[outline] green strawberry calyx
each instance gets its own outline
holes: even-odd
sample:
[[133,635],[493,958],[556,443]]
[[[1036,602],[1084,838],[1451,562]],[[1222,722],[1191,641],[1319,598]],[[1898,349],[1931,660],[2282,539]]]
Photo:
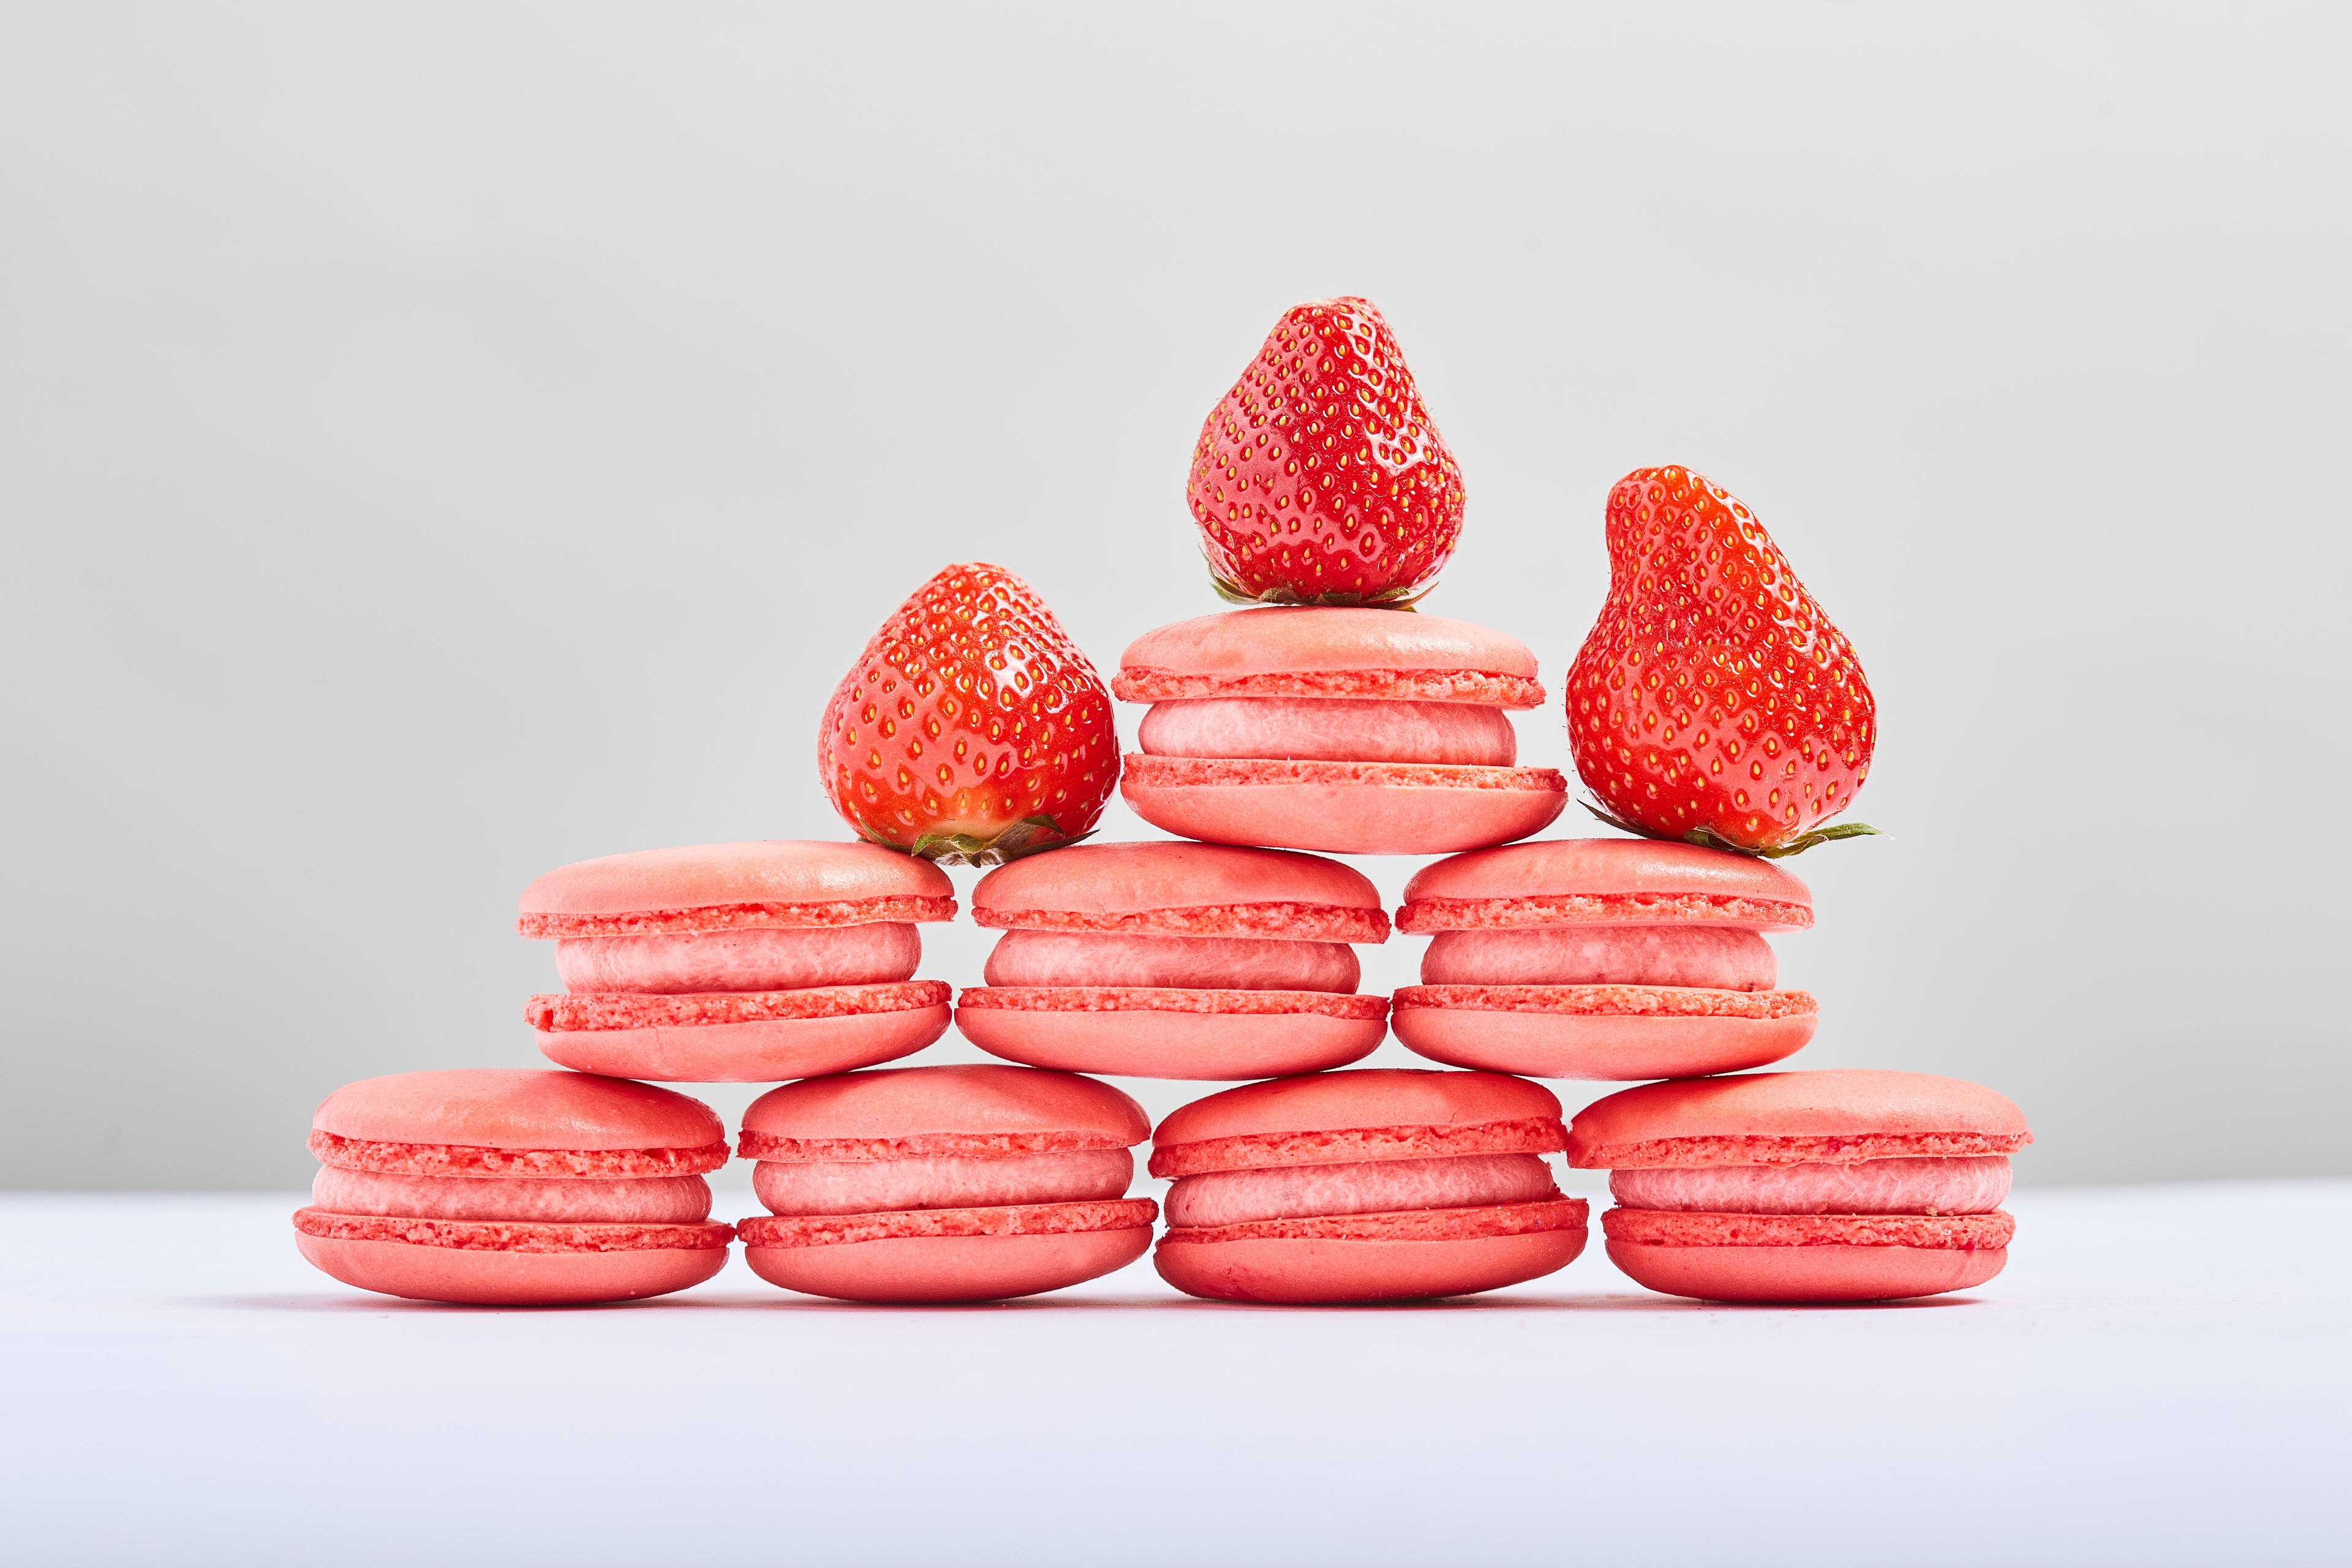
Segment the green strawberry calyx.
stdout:
[[1225,602],[1245,605],[1369,607],[1413,613],[1419,601],[1436,587],[1434,583],[1423,584],[1417,588],[1400,584],[1370,595],[1343,592],[1328,592],[1310,596],[1304,595],[1286,584],[1277,584],[1254,595],[1212,567],[1211,579],[1214,590]]
[[1691,843],[1702,847],[1758,858],[1775,859],[1796,855],[1826,842],[1867,836],[1885,836],[1882,831],[1864,823],[1851,822],[1811,829],[1783,844],[1752,847],[1729,841],[1707,827],[1700,826],[1680,836],[1665,834],[1630,823],[1589,802],[1580,802],[1589,813],[1601,821],[1632,835],[1662,841]]
[[1037,814],[1021,819],[987,838],[966,833],[924,833],[910,845],[889,838],[861,819],[853,824],[862,840],[948,867],[992,868],[1024,856],[1076,844],[1094,836],[1092,831],[1073,836],[1064,834],[1051,815]]

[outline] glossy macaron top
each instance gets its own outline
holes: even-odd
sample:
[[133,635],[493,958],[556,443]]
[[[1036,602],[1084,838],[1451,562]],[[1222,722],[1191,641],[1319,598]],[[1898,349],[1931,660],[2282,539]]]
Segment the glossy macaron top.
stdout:
[[310,1148],[325,1163],[358,1169],[431,1174],[606,1175],[693,1174],[725,1163],[725,1126],[709,1107],[687,1096],[644,1083],[562,1070],[465,1068],[390,1075],[347,1084],[322,1102],[314,1115]]
[[805,927],[950,920],[955,912],[952,884],[936,864],[897,851],[865,843],[777,840],[655,849],[605,857],[565,866],[539,878],[521,895],[519,931],[537,939],[767,927]]
[[1377,888],[1361,874],[1335,861],[1298,852],[1182,842],[1085,845],[1020,858],[989,872],[973,889],[973,919],[984,928],[1172,934],[1213,934],[1378,943],[1386,940],[1389,921]]
[[1183,1106],[1162,1121],[1153,1134],[1152,1175],[1171,1176],[1217,1170],[1477,1153],[1559,1151],[1563,1145],[1559,1102],[1550,1091],[1527,1080],[1497,1073],[1375,1068],[1311,1074],[1241,1086]]
[[1854,1161],[1891,1157],[1955,1157],[2009,1153],[2032,1141],[2021,1110],[2004,1096],[1975,1083],[1933,1075],[1874,1069],[1836,1069],[1734,1075],[1644,1084],[1604,1098],[1576,1114],[1567,1140],[1570,1165],[1585,1169]]
[[[1410,696],[1430,700],[1463,700],[1506,708],[1537,708],[1544,700],[1533,653],[1517,640],[1488,628],[1431,616],[1380,609],[1318,606],[1252,608],[1184,621],[1148,632],[1126,648],[1111,689],[1122,700],[1146,702],[1224,695]],[[1378,672],[1486,679],[1432,681],[1424,690],[1354,689],[1297,679]]]
[[1767,859],[1681,843],[1635,838],[1575,838],[1517,844],[1458,854],[1422,868],[1406,886],[1398,928],[1412,932],[1575,923],[1734,924],[1764,931],[1804,929],[1812,923],[1811,893],[1802,881]]
[[788,1083],[758,1098],[745,1110],[738,1150],[742,1157],[770,1161],[828,1161],[906,1158],[935,1154],[1007,1154],[1066,1150],[1131,1147],[1150,1136],[1150,1120],[1138,1102],[1112,1086],[1076,1074],[1022,1067],[976,1064],[861,1071]]

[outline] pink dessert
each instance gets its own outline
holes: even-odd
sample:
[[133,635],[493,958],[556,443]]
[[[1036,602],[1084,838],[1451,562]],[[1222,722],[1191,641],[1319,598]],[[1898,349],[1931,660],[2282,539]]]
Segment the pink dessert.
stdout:
[[740,1222],[748,1263],[764,1279],[787,1289],[843,1300],[880,1302],[967,1302],[1036,1294],[1100,1276],[1139,1258],[1149,1246],[1157,1204],[1125,1196],[1134,1171],[1130,1148],[1149,1135],[1149,1120],[1132,1099],[1107,1085],[1070,1074],[983,1064],[866,1071],[790,1084],[764,1094],[746,1110],[739,1147],[742,1157],[757,1161],[754,1189],[771,1214]]
[[1537,1085],[1496,1074],[1365,1068],[1246,1085],[1194,1101],[1169,1116],[1155,1131],[1150,1173],[1174,1179],[1155,1266],[1168,1282],[1192,1295],[1218,1300],[1299,1304],[1415,1299],[1484,1291],[1554,1272],[1580,1255],[1586,1238],[1587,1204],[1561,1197],[1542,1156],[1564,1147],[1558,1100]]
[[1112,691],[1125,701],[1151,703],[1139,731],[1139,752],[1125,757],[1120,792],[1139,816],[1170,832],[1207,842],[1349,853],[1444,853],[1507,842],[1542,829],[1566,803],[1565,779],[1557,770],[1517,767],[1517,740],[1506,710],[1542,706],[1534,655],[1516,640],[1483,627],[1423,615],[1363,607],[1253,608],[1187,621],[1148,633],[1127,649]]
[[709,1222],[710,1193],[703,1175],[728,1159],[723,1123],[699,1100],[645,1084],[555,1070],[462,1069],[388,1076],[345,1085],[318,1108],[309,1145],[321,1163],[310,1205],[293,1215],[299,1250],[317,1268],[351,1285],[394,1296],[456,1303],[531,1306],[619,1300],[667,1293],[709,1279],[724,1265],[732,1227]]
[[2015,1221],[1998,1206],[2009,1191],[2009,1155],[2032,1140],[2021,1110],[2002,1095],[1962,1080],[1899,1071],[1836,1070],[1744,1075],[1644,1085],[1604,1098],[1576,1116],[1567,1143],[1572,1166],[1608,1169],[1616,1206],[1602,1215],[1609,1256],[1635,1281],[1664,1293],[1732,1301],[1839,1302],[1906,1298],[1971,1289],[2000,1272]]
[[1385,942],[1389,924],[1376,888],[1353,869],[1316,857],[1277,850],[1166,842],[1080,846],[1016,860],[987,874],[972,893],[976,922],[1004,931],[985,968],[986,985],[961,991],[955,1017],[960,1031],[990,1054],[1043,1068],[1165,1079],[1235,1079],[1315,1071],[1362,1058],[1386,1037],[1387,998],[1357,994],[1360,968],[1349,943]]
[[526,1011],[546,1057],[583,1071],[668,1081],[759,1082],[826,1074],[905,1057],[937,1039],[950,1022],[950,988],[942,982],[914,979],[922,951],[916,922],[950,920],[956,910],[949,878],[932,863],[869,844],[765,841],[637,852],[577,863],[540,877],[523,894],[519,929],[525,937],[554,941],[565,994],[533,996]]
[[1553,840],[1474,851],[1424,868],[1407,885],[1398,929],[1434,936],[1422,961],[1422,984],[1396,993],[1392,1023],[1400,1041],[1420,1055],[1452,1065],[1548,1078],[1626,1080],[1711,1074],[1760,1066],[1787,1058],[1812,1037],[1818,1007],[1808,993],[1776,989],[1777,961],[1763,933],[1811,926],[1811,897],[1803,883],[1768,860],[1677,843],[1629,838]]

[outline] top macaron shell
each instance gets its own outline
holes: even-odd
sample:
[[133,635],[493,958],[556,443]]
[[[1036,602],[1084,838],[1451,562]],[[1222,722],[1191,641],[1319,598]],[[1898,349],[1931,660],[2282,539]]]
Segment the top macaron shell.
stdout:
[[[1398,990],[1391,1022],[1400,1041],[1418,1054],[1450,1065],[1548,1078],[1622,1081],[1741,1071],[1784,1059],[1811,1039],[1819,1010],[1808,993],[1771,989],[1774,963],[1756,933],[1803,930],[1813,922],[1811,893],[1800,879],[1768,860],[1680,843],[1632,838],[1557,839],[1472,851],[1425,867],[1410,880],[1396,921],[1401,931],[1441,937],[1423,960],[1424,984]],[[1640,939],[1585,940],[1559,945],[1532,932],[1642,928]],[[1634,964],[1625,957],[1647,948],[1653,956]],[[1562,952],[1580,954],[1576,968],[1562,963]],[[1739,952],[1735,963],[1719,956],[1727,944]]]
[[1743,1075],[1647,1084],[1603,1098],[1577,1113],[1567,1145],[1571,1166],[1600,1169],[1862,1160],[1895,1157],[1958,1157],[2011,1153],[2032,1141],[2022,1111],[2012,1100],[1981,1085],[1937,1075],[1876,1069],[1828,1069]]
[[[775,840],[668,848],[605,857],[559,868],[535,880],[521,898],[519,930],[534,940],[595,939],[605,948],[634,948],[635,939],[688,943],[700,937],[746,942],[767,932],[853,931],[856,928],[951,920],[956,910],[952,884],[931,862],[870,844]],[[901,1058],[937,1040],[950,1022],[950,990],[939,981],[854,977],[845,982],[754,990],[594,989],[535,996],[527,1010],[542,1052],[554,1061],[583,1071],[670,1081],[763,1082],[832,1073]],[[910,968],[917,948],[904,934],[898,940]]]
[[1386,940],[1389,921],[1379,891],[1367,877],[1338,862],[1297,852],[1190,843],[1129,843],[1083,846],[1014,861],[988,873],[972,892],[975,922],[988,928],[1151,932],[1176,935],[1255,935],[1281,939],[1379,942]]
[[[1224,695],[1357,696],[1468,701],[1510,709],[1537,709],[1545,701],[1534,653],[1517,640],[1486,627],[1424,614],[1351,607],[1264,607],[1194,618],[1147,632],[1124,651],[1113,691],[1124,700],[1144,702]],[[1377,689],[1356,689],[1352,680],[1368,677]]]
[[[1221,1080],[1318,1071],[1360,1059],[1386,1037],[1387,998],[1353,992],[1354,962],[1338,949],[1344,974],[1322,983],[1346,989],[1299,989],[1296,978],[1248,981],[1224,968],[1233,952],[1271,944],[1384,942],[1389,924],[1374,885],[1349,868],[1304,854],[1225,846],[1160,842],[1075,847],[1018,860],[991,872],[973,891],[977,922],[1011,932],[1068,932],[1076,973],[1051,984],[995,984],[962,991],[956,1023],[967,1038],[995,1056],[1037,1067],[1129,1076]],[[1139,982],[1117,961],[1121,950],[1148,950],[1157,969]]]
[[608,856],[560,868],[532,881],[520,900],[521,931],[532,939],[724,930],[751,925],[806,926],[953,919],[953,886],[944,872],[929,861],[866,843],[775,840],[666,848]]
[[[1566,801],[1566,779],[1555,770],[1461,763],[1406,762],[1330,754],[1160,755],[1144,751],[1125,758],[1121,792],[1139,815],[1169,831],[1204,841],[1344,853],[1444,853],[1520,838],[1554,820]],[[1486,628],[1418,614],[1347,607],[1253,608],[1185,622],[1150,632],[1128,648],[1112,690],[1125,700],[1155,703],[1218,699],[1265,699],[1457,704],[1492,709],[1536,708],[1544,701],[1533,656],[1521,643]],[[1367,708],[1364,724],[1380,727],[1383,710]]]
[[294,1215],[299,1249],[315,1266],[349,1285],[405,1298],[464,1304],[539,1306],[626,1300],[666,1293],[706,1279],[723,1267],[733,1227],[709,1222],[704,1173],[726,1161],[725,1126],[698,1100],[641,1083],[554,1070],[460,1069],[388,1076],[344,1086],[319,1107],[309,1142],[324,1164],[315,1203]]
[[1678,842],[1633,838],[1571,838],[1511,845],[1456,855],[1421,868],[1408,883],[1398,916],[1399,930],[1412,933],[1557,924],[1603,923],[1726,924],[1764,931],[1799,931],[1813,923],[1813,899],[1803,881],[1769,860]]
[[364,1079],[340,1088],[318,1107],[313,1121],[313,1149],[323,1161],[367,1170],[395,1170],[425,1174],[641,1175],[697,1173],[719,1168],[727,1159],[726,1127],[709,1107],[687,1096],[640,1082],[548,1069],[467,1068],[406,1073]]
[[1154,1131],[1150,1174],[1166,1178],[1221,1170],[1503,1151],[1545,1152],[1562,1148],[1561,1103],[1549,1089],[1508,1075],[1409,1068],[1370,1068],[1248,1084],[1205,1097],[1172,1111]]
[[930,1068],[872,1070],[786,1084],[756,1099],[743,1114],[740,1151],[744,1158],[881,1158],[898,1154],[1019,1152],[1067,1148],[1128,1148],[1147,1140],[1151,1124],[1139,1103],[1115,1087],[1073,1074],[990,1064],[963,1064]]

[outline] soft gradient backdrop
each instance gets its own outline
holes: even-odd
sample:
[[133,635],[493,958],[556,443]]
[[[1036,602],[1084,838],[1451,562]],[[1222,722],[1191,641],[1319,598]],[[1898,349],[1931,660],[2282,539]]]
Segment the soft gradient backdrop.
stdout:
[[[422,1067],[536,1062],[520,1003],[555,982],[550,952],[512,934],[516,893],[560,862],[668,843],[838,834],[813,770],[819,708],[879,620],[942,563],[987,558],[1024,574],[1102,668],[1143,629],[1214,609],[1181,494],[1197,426],[1289,303],[1361,292],[1391,318],[1471,489],[1465,543],[1428,608],[1508,630],[1538,650],[1555,706],[1520,720],[1527,762],[1569,766],[1556,693],[1604,589],[1602,498],[1635,465],[1689,463],[1751,502],[1867,663],[1885,735],[1859,814],[1891,835],[1805,856],[1821,923],[1780,943],[1787,979],[1823,998],[1819,1040],[1792,1065],[1918,1068],[1994,1084],[2032,1114],[2028,1184],[2351,1172],[2344,961],[2347,350],[2352,32],[2339,9],[1726,8],[949,8],[273,7],[11,6],[0,15],[0,607],[7,994],[0,1184],[27,1187],[297,1186],[310,1107],[345,1079]],[[931,937],[926,973],[975,984],[988,939],[966,923]],[[1395,940],[1368,964],[1368,987],[1410,983],[1421,942]],[[1392,897],[1418,861],[1362,862]],[[1200,1090],[1138,1085],[1156,1112]]]

